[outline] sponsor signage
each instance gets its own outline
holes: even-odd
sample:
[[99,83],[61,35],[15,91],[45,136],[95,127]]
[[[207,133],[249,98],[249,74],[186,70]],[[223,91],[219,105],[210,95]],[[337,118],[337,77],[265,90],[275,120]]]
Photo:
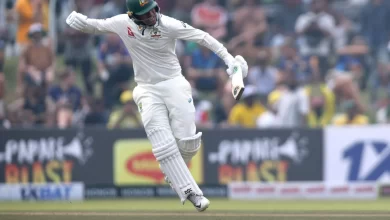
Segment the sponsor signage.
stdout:
[[63,200],[67,201],[72,200],[83,200],[84,196],[84,187],[83,183],[56,184],[50,183],[52,184],[0,184],[0,200],[6,200],[19,201],[24,200],[31,201],[50,201]]
[[[164,180],[164,176],[159,167],[159,163],[156,160],[152,152],[152,147],[148,139],[144,138],[142,139],[124,139],[116,141],[113,148],[114,154],[114,183],[119,186],[124,185],[167,185]],[[192,160],[188,166],[195,180],[199,184],[203,184],[202,165],[202,151],[201,149]]]
[[390,182],[390,126],[368,126],[366,127],[327,127],[325,130],[325,149],[324,158],[325,164],[324,177],[326,181],[333,182],[356,182],[365,181]]
[[80,130],[74,129],[59,130],[33,129],[26,129],[2,130],[0,137],[0,183],[17,184],[21,183],[25,184],[30,183],[59,183],[82,182],[89,184],[113,184],[114,180],[113,176],[114,159],[113,154],[114,148],[114,144],[122,139],[135,138],[145,138],[146,134],[141,130],[108,130],[100,128],[89,128]]
[[204,160],[206,169],[204,171],[204,179],[207,184],[227,184],[233,181],[277,182],[296,181],[315,181],[322,180],[323,176],[323,164],[322,130],[303,130],[299,129],[291,130],[287,129],[279,130],[240,130],[215,130],[205,132],[203,136],[204,150]]
[[[106,199],[115,198],[134,198],[157,197],[163,197],[178,198],[176,193],[170,186],[158,185],[151,186],[140,185],[118,186],[110,185],[104,186],[90,185],[85,186],[85,199],[97,199],[108,198]],[[215,185],[200,185],[200,188],[207,197],[211,197],[218,198],[218,197],[225,198],[227,197],[227,186]]]
[[310,199],[376,199],[378,194],[377,184],[373,182],[337,184],[331,184],[324,182],[298,182],[276,183],[266,183],[244,182],[233,182],[228,184],[228,190],[229,198],[236,199]]
[[86,186],[85,189],[85,199],[89,199],[94,198],[92,199],[103,198],[115,198],[119,197],[116,187],[112,186]]

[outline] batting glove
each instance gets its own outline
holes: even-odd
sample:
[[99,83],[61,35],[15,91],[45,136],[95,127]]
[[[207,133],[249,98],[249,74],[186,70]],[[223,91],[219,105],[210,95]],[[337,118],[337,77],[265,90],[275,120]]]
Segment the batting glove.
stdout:
[[234,62],[230,63],[228,66],[227,72],[230,77],[232,75],[234,66],[238,64],[239,65],[240,65],[242,70],[243,78],[247,77],[248,71],[248,67],[247,63],[244,58],[240,55],[238,55],[234,58]]
[[88,26],[87,19],[88,17],[82,14],[78,13],[74,11],[68,16],[67,20],[66,18],[66,23],[71,27],[79,31],[80,31],[84,32],[87,28]]

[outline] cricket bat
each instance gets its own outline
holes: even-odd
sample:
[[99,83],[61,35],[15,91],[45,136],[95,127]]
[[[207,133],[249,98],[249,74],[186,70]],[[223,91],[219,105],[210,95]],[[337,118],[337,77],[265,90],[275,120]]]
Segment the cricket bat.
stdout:
[[232,88],[232,93],[235,100],[239,100],[241,97],[245,89],[244,83],[243,80],[243,76],[241,67],[239,65],[235,65],[237,66],[234,66],[233,71],[231,78]]

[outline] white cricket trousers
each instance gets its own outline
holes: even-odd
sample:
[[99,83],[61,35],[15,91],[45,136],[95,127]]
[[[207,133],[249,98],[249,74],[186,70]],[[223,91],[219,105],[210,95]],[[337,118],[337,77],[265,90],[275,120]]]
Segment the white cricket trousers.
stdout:
[[147,133],[157,128],[165,128],[171,130],[175,139],[180,139],[194,136],[196,131],[195,118],[195,108],[192,97],[192,91],[191,86],[184,76],[180,76],[154,84],[140,84],[135,87],[133,91],[133,96],[134,100],[137,105],[142,118],[143,125]]

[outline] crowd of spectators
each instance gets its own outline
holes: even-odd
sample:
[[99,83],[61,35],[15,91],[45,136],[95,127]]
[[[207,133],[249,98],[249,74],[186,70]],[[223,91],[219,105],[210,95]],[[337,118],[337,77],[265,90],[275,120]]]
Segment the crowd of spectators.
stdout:
[[[233,55],[242,55],[248,61],[249,73],[245,80],[246,88],[241,101],[237,102],[233,99],[225,64],[216,54],[206,48],[192,42],[178,41],[176,51],[182,66],[183,72],[193,87],[193,98],[196,109],[196,122],[200,128],[223,127],[265,128],[274,127],[320,127],[328,125],[359,125],[390,122],[390,1],[381,0],[164,0],[157,0],[163,14],[169,15],[207,32],[224,44]],[[138,109],[132,98],[132,90],[135,85],[131,57],[119,37],[114,34],[95,36],[75,31],[65,24],[65,19],[73,9],[90,17],[102,19],[126,12],[125,0],[57,0],[53,8],[49,0],[6,0],[0,8],[0,63],[0,128],[40,126],[63,128],[85,126],[105,126],[109,128],[133,128],[142,127]],[[56,38],[51,38],[48,31],[54,31]]]

